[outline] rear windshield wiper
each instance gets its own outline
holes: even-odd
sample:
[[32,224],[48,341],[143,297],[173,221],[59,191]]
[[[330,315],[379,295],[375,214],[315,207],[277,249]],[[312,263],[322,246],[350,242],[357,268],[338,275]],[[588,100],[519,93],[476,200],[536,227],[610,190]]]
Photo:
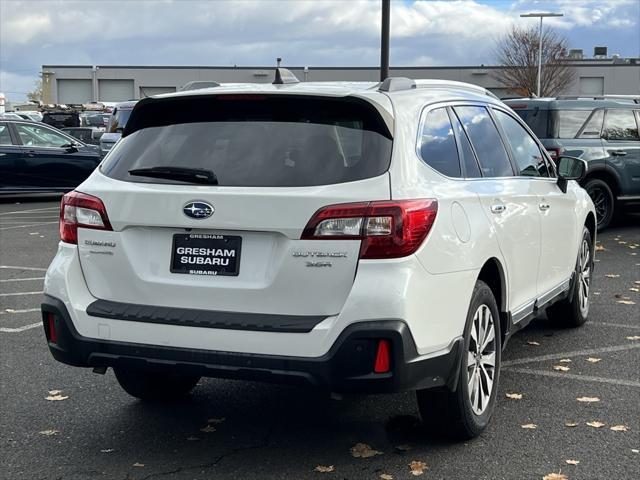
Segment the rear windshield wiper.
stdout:
[[143,176],[157,178],[167,179],[199,184],[214,185],[218,185],[218,181],[216,176],[213,171],[205,169],[177,167],[165,166],[158,166],[156,167],[142,168],[129,170],[128,173],[133,176]]

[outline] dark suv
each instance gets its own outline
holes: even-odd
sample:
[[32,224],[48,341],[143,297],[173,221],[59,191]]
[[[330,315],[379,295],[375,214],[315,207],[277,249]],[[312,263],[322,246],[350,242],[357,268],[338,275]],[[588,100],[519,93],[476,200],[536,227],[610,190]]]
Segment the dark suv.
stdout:
[[618,99],[604,97],[600,99],[513,99],[504,101],[525,121],[539,138],[552,157],[556,157],[560,154],[582,158],[588,162],[588,172],[581,184],[593,199],[598,217],[598,229],[603,229],[611,222],[617,205],[625,202],[640,201],[640,137],[638,127],[640,123],[640,104],[638,98]]

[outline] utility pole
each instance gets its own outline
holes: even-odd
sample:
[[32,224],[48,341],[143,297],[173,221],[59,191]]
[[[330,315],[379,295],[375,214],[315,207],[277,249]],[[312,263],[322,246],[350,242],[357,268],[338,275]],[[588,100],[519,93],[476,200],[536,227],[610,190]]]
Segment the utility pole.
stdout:
[[537,82],[537,97],[540,97],[541,93],[541,79],[542,57],[542,49],[543,27],[543,18],[548,17],[561,17],[564,15],[561,13],[533,13],[521,14],[520,17],[527,18],[535,17],[536,18],[540,18],[539,31],[538,63]]
[[390,25],[390,0],[382,0],[381,36],[381,49],[380,72],[380,81],[384,81],[389,75],[389,47]]

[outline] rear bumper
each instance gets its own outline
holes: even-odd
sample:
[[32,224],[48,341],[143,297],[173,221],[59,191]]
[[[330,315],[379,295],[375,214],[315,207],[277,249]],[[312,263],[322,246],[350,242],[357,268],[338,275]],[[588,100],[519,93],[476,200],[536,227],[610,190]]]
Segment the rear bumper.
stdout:
[[[451,389],[456,388],[461,344],[461,339],[456,339],[445,352],[437,355],[418,355],[410,330],[404,322],[397,320],[383,320],[355,323],[348,326],[340,335],[325,355],[313,358],[239,353],[149,345],[83,337],[77,332],[63,302],[46,294],[41,307],[49,349],[56,360],[66,364],[82,367],[115,367],[145,369],[210,377],[261,381],[290,384],[306,385],[337,392],[384,393],[446,386]],[[391,345],[391,370],[386,373],[373,373],[377,344],[380,339],[388,339]],[[56,341],[52,343],[48,315],[53,314]]]

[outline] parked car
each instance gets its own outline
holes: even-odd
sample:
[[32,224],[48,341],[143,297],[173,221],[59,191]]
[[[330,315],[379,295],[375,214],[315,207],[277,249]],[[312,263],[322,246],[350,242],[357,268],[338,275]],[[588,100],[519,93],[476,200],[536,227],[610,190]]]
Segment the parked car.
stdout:
[[23,119],[21,116],[14,112],[7,112],[0,114],[0,119],[12,119],[19,120]]
[[598,230],[607,227],[613,218],[617,208],[624,203],[640,201],[640,137],[638,127],[640,120],[640,104],[628,99],[617,100],[612,98],[596,99],[513,99],[505,102],[526,121],[554,158],[562,154],[578,157],[587,161],[588,167],[587,174],[581,183],[593,200],[596,208],[598,220]]
[[74,110],[56,110],[52,111],[44,111],[42,122],[46,124],[50,125],[59,129],[67,127],[77,127],[81,126],[80,113]]
[[80,114],[80,122],[82,127],[90,127],[101,130],[101,131],[105,131],[109,121],[110,114],[102,113],[98,112],[88,111]]
[[85,180],[98,164],[101,158],[98,148],[83,143],[63,132],[42,123],[33,121],[0,119],[0,194],[17,194],[45,192],[69,192]]
[[72,127],[70,128],[63,128],[62,131],[63,131],[84,143],[85,144],[99,146],[100,140],[105,131],[98,128],[92,127]]
[[100,148],[103,155],[105,155],[121,137],[128,120],[137,101],[130,101],[126,102],[118,103],[114,108],[109,120],[105,134],[100,138]]
[[43,117],[43,116],[40,112],[36,111],[17,111],[19,112],[15,112],[19,117],[26,120],[37,121],[42,121]]
[[416,391],[420,415],[427,425],[463,439],[478,435],[488,423],[496,402],[502,350],[510,337],[543,310],[556,325],[580,326],[587,320],[596,227],[594,204],[578,183],[586,169],[584,160],[559,157],[559,174],[539,141],[521,119],[485,89],[457,82],[395,79],[374,83],[295,84],[288,72],[277,85],[241,85],[142,99],[135,107],[119,141],[98,169],[61,203],[60,248],[46,275],[42,314],[49,350],[58,361],[103,373],[111,366],[123,390],[140,399],[162,401],[187,395],[203,376],[308,384],[334,392],[383,392]]

